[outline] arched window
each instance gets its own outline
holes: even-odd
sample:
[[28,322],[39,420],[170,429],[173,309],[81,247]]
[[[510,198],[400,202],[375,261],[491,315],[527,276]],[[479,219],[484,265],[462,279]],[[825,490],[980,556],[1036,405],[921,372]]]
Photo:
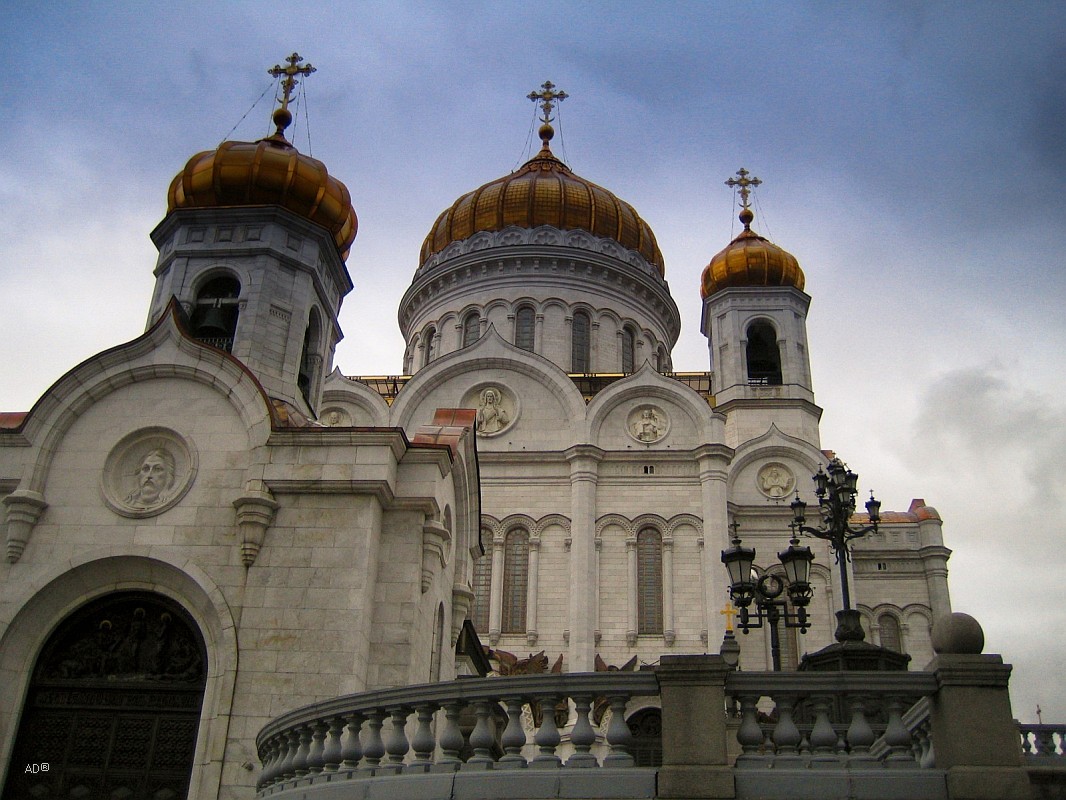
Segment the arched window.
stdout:
[[633,739],[629,749],[637,767],[658,767],[662,765],[662,719],[661,710],[657,708],[649,708],[634,713],[627,721]]
[[443,604],[440,604],[437,610],[434,623],[433,640],[430,658],[430,682],[435,682],[440,680],[444,643],[444,609]]
[[749,385],[782,385],[781,357],[776,334],[772,326],[764,322],[757,322],[748,327],[746,354]]
[[237,279],[227,274],[209,280],[198,291],[191,319],[191,329],[195,338],[205,343],[228,352],[232,351],[239,312],[238,303],[241,287]]
[[505,634],[526,633],[526,606],[528,582],[529,533],[519,529],[509,531],[505,539],[504,551],[503,602],[501,632]]
[[591,323],[589,315],[583,311],[578,311],[573,314],[572,325],[572,359],[571,372],[576,373],[587,373],[591,371],[590,358],[590,339]]
[[[15,741],[11,764],[3,797],[187,797],[207,675],[207,658],[203,638],[195,623],[180,605],[157,593],[125,591],[106,595],[73,612],[50,636],[36,661]],[[48,772],[23,770],[21,765],[47,762]]]
[[[471,612],[471,621],[478,633],[483,635],[487,633],[489,629],[491,594],[491,573],[492,559],[490,553],[480,557],[474,562],[472,584],[474,595],[473,606]],[[491,540],[491,533],[487,534],[483,532],[482,536]]]
[[672,372],[672,366],[670,358],[666,348],[662,345],[660,345],[657,350],[656,359],[656,369],[660,372]]
[[298,374],[298,386],[309,406],[311,402],[311,395],[313,388],[317,364],[321,359],[319,352],[320,324],[318,311],[312,307],[305,333]]
[[477,341],[480,337],[480,317],[478,312],[470,312],[464,319],[462,329],[462,347],[466,347]]
[[535,313],[532,307],[528,306],[522,306],[517,310],[515,320],[515,346],[528,351],[534,351],[535,325]]
[[902,637],[900,625],[896,617],[888,613],[884,613],[878,619],[878,625],[880,629],[880,642],[882,647],[899,653],[903,653]]
[[623,373],[630,373],[634,371],[635,347],[636,335],[634,331],[631,327],[627,326],[623,328],[621,336],[621,351],[622,361],[621,368]]
[[638,634],[663,634],[663,567],[661,534],[653,528],[645,528],[637,534],[637,592]]
[[436,356],[434,349],[435,345],[436,331],[432,326],[427,328],[423,336],[423,367],[428,365]]

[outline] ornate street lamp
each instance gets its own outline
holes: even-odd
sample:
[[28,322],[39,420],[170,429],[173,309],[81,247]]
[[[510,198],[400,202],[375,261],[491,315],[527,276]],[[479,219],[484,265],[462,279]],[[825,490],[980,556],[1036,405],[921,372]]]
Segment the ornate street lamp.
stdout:
[[[721,559],[730,576],[730,595],[734,604],[739,610],[738,626],[746,636],[751,628],[762,628],[766,624],[770,630],[772,663],[774,671],[781,671],[778,623],[783,622],[786,628],[798,628],[803,635],[811,625],[806,613],[806,607],[813,595],[809,580],[813,555],[809,547],[800,547],[794,530],[788,548],[778,554],[788,580],[787,595],[796,610],[794,614],[789,611],[787,602],[780,596],[786,592],[785,582],[777,575],[765,574],[756,579],[752,569],[756,553],[755,548],[743,547],[738,533],[739,523],[734,521],[731,526],[733,532],[732,547],[721,552]],[[753,621],[749,607],[754,602],[756,616]]]
[[798,531],[828,541],[833,550],[840,572],[843,609],[837,612],[838,627],[834,635],[838,642],[862,641],[864,637],[857,610],[851,608],[847,563],[851,558],[849,542],[877,530],[881,503],[872,496],[865,504],[871,524],[853,529],[850,522],[856,508],[857,474],[849,470],[839,458],[833,458],[824,471],[821,467],[813,477],[822,523],[817,527],[805,525],[807,505],[797,494],[791,504],[794,520],[790,525],[794,535]]

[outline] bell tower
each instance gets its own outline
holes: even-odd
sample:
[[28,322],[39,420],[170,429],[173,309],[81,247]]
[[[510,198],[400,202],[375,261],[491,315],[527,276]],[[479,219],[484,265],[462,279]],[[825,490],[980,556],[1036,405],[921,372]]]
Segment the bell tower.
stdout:
[[703,303],[701,330],[708,340],[712,386],[718,408],[732,421],[727,427],[738,442],[764,433],[771,422],[783,431],[817,445],[820,410],[814,403],[806,329],[810,297],[803,292],[805,277],[795,257],[752,230],[751,192],[763,182],[742,168],[725,184],[736,190],[741,208],[739,218],[745,229],[711,260],[700,278]]
[[279,82],[278,106],[272,115],[276,133],[255,142],[225,141],[215,150],[195,154],[170,184],[167,216],[151,234],[159,253],[155,271],[156,282],[147,325],[152,326],[174,296],[187,312],[190,330],[197,339],[231,353],[251,369],[269,394],[314,417],[322,381],[332,367],[335,348],[342,336],[337,318],[344,296],[354,287],[344,262],[356,234],[357,220],[346,185],[329,175],[323,163],[298,152],[284,135],[293,118],[289,106],[300,78],[316,70],[295,53],[268,71]]

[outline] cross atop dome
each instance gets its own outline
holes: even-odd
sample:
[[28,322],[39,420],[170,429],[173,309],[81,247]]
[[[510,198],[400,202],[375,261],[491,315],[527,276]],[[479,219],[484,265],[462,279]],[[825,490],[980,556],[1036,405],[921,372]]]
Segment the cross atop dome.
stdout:
[[540,103],[542,116],[541,120],[542,124],[540,128],[539,133],[544,148],[548,148],[548,142],[554,137],[554,130],[550,123],[554,120],[551,113],[556,104],[560,103],[569,96],[565,91],[555,91],[556,87],[551,81],[545,81],[540,90],[532,92],[526,97],[535,103]]
[[737,178],[730,178],[725,181],[725,185],[735,189],[739,192],[742,210],[739,216],[740,221],[745,225],[745,230],[750,230],[750,225],[754,218],[754,214],[751,210],[749,197],[752,189],[763,182],[757,177],[747,177],[751,174],[742,166],[736,173]]
[[288,110],[288,106],[295,88],[299,83],[296,79],[297,75],[304,76],[309,75],[317,71],[310,63],[302,64],[303,59],[298,53],[294,52],[285,59],[287,66],[276,65],[267,71],[274,78],[285,76],[280,85],[282,92],[282,97],[276,99],[282,106],[273,113],[273,120],[277,126],[275,136],[283,136],[284,131],[292,121],[292,114]]

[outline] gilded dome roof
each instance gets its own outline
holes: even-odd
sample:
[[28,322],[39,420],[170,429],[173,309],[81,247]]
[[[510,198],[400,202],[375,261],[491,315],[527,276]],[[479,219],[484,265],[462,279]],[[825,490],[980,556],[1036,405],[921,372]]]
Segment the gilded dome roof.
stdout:
[[703,271],[701,279],[701,297],[706,298],[723,289],[731,287],[769,286],[790,286],[803,290],[805,283],[805,278],[796,258],[791,254],[751,230],[750,225],[755,215],[747,208],[740,213],[740,220],[745,226],[743,231],[722,250],[714,256]]
[[547,225],[564,230],[580,229],[595,235],[612,239],[627,248],[636,251],[664,275],[664,260],[651,228],[631,206],[606,189],[577,175],[551,152],[548,141],[551,137],[550,125],[541,129],[543,146],[537,155],[511,174],[490,182],[462,196],[438,217],[421,248],[420,265],[455,241],[461,241],[481,231],[496,232],[512,225],[527,229]]
[[327,229],[331,233],[341,256],[345,259],[357,233],[357,220],[348,189],[343,183],[330,175],[322,162],[301,154],[281,134],[291,117],[286,109],[278,109],[274,116],[279,130],[273,135],[255,142],[226,141],[215,150],[201,152],[191,157],[182,171],[175,176],[168,191],[168,213],[176,209],[265,205],[281,206]]

